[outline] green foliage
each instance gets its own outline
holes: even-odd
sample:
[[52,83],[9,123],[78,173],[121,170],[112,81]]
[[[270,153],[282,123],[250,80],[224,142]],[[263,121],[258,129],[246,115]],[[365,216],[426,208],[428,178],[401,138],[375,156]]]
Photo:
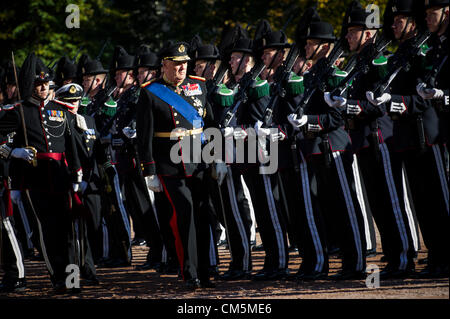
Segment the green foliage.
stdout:
[[[218,42],[223,26],[239,23],[245,27],[249,26],[251,34],[260,19],[268,19],[273,29],[281,29],[292,14],[296,13],[285,32],[292,39],[294,38],[296,25],[304,10],[317,2],[321,18],[333,24],[337,35],[340,31],[340,25],[347,6],[352,1],[322,0],[317,1],[309,0],[161,0],[152,1],[130,0],[70,0],[66,1],[46,0],[17,0],[13,1],[4,1],[0,6],[0,48],[0,63],[9,60],[13,49],[17,64],[21,65],[27,54],[33,51],[44,60],[47,64],[64,55],[72,58],[82,45],[82,53],[88,53],[93,59],[97,56],[105,40],[109,38],[111,42],[101,59],[106,68],[115,45],[121,45],[129,52],[134,53],[140,44],[148,44],[156,51],[161,47],[164,41],[169,39],[189,41],[195,34],[199,34],[204,42]],[[71,3],[78,5],[80,10],[80,29],[67,29],[65,22],[70,13],[66,12],[66,6]],[[387,0],[362,1],[363,6],[373,2],[381,7],[383,13]]]

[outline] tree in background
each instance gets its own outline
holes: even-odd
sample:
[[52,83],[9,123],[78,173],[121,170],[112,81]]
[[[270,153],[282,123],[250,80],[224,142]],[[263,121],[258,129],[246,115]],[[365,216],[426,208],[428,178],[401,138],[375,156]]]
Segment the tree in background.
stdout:
[[[0,63],[10,60],[11,50],[15,52],[17,64],[21,65],[28,53],[33,51],[48,64],[62,56],[73,58],[79,48],[83,46],[82,53],[86,53],[95,58],[107,38],[111,40],[102,57],[102,61],[107,67],[115,45],[121,45],[133,54],[141,44],[148,44],[155,51],[162,47],[164,41],[168,39],[189,41],[197,33],[205,43],[213,42],[217,43],[224,25],[234,25],[238,23],[249,28],[250,34],[260,19],[268,19],[273,29],[282,29],[289,17],[293,18],[286,30],[287,35],[293,39],[297,22],[305,9],[316,3],[321,18],[333,24],[338,35],[340,31],[340,25],[346,8],[351,0],[340,1],[334,0],[165,0],[150,1],[130,0],[71,0],[67,1],[45,0],[17,0],[0,3]],[[80,28],[67,28],[65,22],[67,17],[66,6],[71,3],[78,5],[80,14]],[[373,2],[378,5],[383,13],[387,0],[362,1],[363,6]]]

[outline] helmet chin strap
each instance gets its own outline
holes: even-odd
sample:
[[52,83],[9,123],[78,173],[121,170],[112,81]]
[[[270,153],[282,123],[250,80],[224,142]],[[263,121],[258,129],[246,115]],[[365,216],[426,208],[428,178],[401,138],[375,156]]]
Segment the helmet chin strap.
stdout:
[[317,54],[320,47],[323,43],[326,43],[322,40],[321,39],[317,47],[309,58],[305,58],[305,64],[307,60],[313,60],[316,55]]
[[411,17],[408,17],[407,21],[404,27],[401,35],[399,39],[400,43],[404,38],[406,33],[406,30],[408,26],[411,22]]
[[436,33],[439,33],[445,20],[444,21],[445,13],[445,7],[443,7],[441,11],[441,15],[439,25],[438,23],[438,27]]

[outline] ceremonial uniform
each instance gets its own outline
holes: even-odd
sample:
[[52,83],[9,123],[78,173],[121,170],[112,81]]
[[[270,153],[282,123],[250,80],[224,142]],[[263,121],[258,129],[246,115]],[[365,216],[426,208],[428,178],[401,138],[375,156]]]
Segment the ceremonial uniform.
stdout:
[[[73,128],[67,119],[67,111],[56,103],[46,100],[39,100],[33,97],[29,97],[23,103],[24,118],[28,140],[28,145],[34,147],[37,151],[37,165],[14,159],[11,163],[12,190],[25,190],[26,206],[33,212],[38,224],[40,236],[40,244],[46,265],[53,283],[56,289],[65,289],[65,270],[68,263],[68,253],[67,240],[70,228],[70,211],[69,200],[72,183],[80,183],[82,173],[72,132]],[[37,73],[36,79],[43,81],[49,78],[44,66],[37,63],[39,69],[23,71],[31,74],[21,73],[21,77],[32,77],[33,82]],[[15,148],[26,145],[24,133],[18,121],[14,143]],[[34,54],[28,58],[33,59]]]
[[[203,137],[202,131],[204,126],[211,125],[213,120],[211,108],[206,99],[206,88],[204,82],[193,77],[187,77],[177,88],[162,79],[143,85],[137,106],[136,125],[139,155],[144,176],[157,176],[172,207],[172,213],[170,222],[175,240],[175,245],[183,279],[190,285],[198,285],[197,280],[204,284],[209,283],[209,261],[210,233],[208,221],[208,194],[205,190],[203,175],[205,171],[205,164],[201,160],[201,144]],[[178,61],[187,61],[186,45],[178,43],[167,47],[163,53],[167,59]],[[175,139],[170,138],[171,132],[176,128]],[[180,156],[179,161],[175,161],[174,157]]]

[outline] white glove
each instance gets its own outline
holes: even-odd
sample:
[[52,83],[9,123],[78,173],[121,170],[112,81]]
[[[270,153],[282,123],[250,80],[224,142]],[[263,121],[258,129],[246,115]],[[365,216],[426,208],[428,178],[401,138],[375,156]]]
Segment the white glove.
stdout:
[[262,128],[263,122],[258,120],[255,124],[254,128],[257,135],[262,135],[266,136],[270,135],[270,129],[266,128]]
[[100,140],[101,144],[110,144],[111,142],[112,137],[111,134],[108,134],[108,135],[101,137]]
[[374,93],[370,91],[366,91],[366,96],[369,102],[374,105],[377,106],[389,102],[391,99],[392,98],[390,94],[386,93],[385,93],[379,97],[375,98],[374,95]]
[[148,189],[149,189],[156,193],[157,192],[162,192],[163,190],[162,184],[161,183],[157,175],[149,175],[151,176],[146,176],[145,179]]
[[124,127],[122,130],[123,134],[128,138],[131,139],[136,138],[137,134],[136,135],[136,130],[129,127]]
[[324,95],[324,99],[327,104],[331,107],[342,107],[346,105],[347,101],[348,100],[343,97],[339,96],[333,96],[332,98],[330,92],[325,92]]
[[222,184],[228,172],[227,166],[225,163],[221,162],[217,162],[215,165],[215,169],[216,173],[215,179],[217,180],[219,185],[223,185]]
[[286,139],[286,134],[285,134],[281,131],[277,132],[279,133],[274,133],[270,135],[270,139],[272,143],[279,142],[277,141],[282,141]]
[[21,199],[21,191],[17,190],[11,190],[10,195],[10,196],[12,203],[16,204],[17,205]]
[[235,139],[237,140],[241,140],[245,139],[248,135],[246,131],[243,129],[239,128],[239,129],[234,130],[233,134]]
[[361,107],[357,104],[347,104],[346,112],[347,114],[356,116],[360,114],[362,111]]
[[222,132],[224,136],[224,138],[226,138],[232,136],[233,134],[234,129],[231,127],[227,127],[223,129],[222,128]]
[[78,183],[73,183],[72,186],[74,193],[77,193],[80,189],[80,184]]
[[425,83],[421,83],[416,86],[416,89],[419,95],[424,99],[440,99],[444,97],[444,93],[442,90],[434,88],[426,88],[426,84]]
[[80,184],[80,187],[79,185],[81,193],[84,193],[86,190],[88,186],[88,183],[86,181],[82,181]]
[[294,113],[288,115],[288,120],[293,127],[298,129],[303,126],[307,123],[308,117],[305,115],[303,115],[299,120],[297,117],[298,115]]
[[32,150],[25,148],[16,148],[11,151],[11,157],[17,158],[18,159],[22,159],[26,161],[31,162],[34,158],[34,154]]

